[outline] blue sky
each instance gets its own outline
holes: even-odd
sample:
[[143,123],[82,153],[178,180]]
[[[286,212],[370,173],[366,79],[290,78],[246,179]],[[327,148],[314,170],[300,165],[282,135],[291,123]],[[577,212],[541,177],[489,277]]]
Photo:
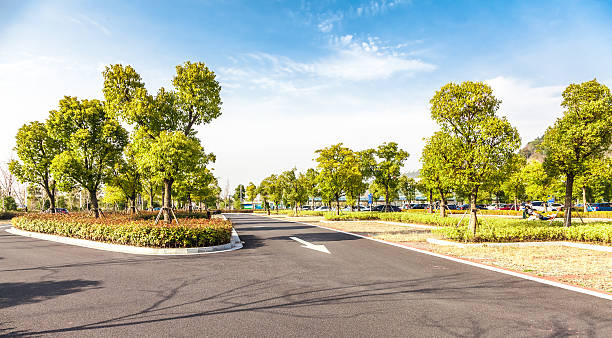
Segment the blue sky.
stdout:
[[449,81],[486,81],[503,102],[499,111],[516,126],[526,142],[542,134],[560,113],[560,92],[570,83],[594,79],[612,86],[612,2],[580,1],[364,1],[215,1],[160,2],[0,1],[0,111],[5,121],[0,127],[1,159],[9,159],[16,130],[25,122],[43,119],[63,95],[101,99],[101,69],[111,63],[132,64],[142,76],[150,92],[162,86],[169,87],[175,66],[187,60],[204,62],[216,72],[222,85],[223,116],[199,130],[205,149],[217,154],[216,172],[223,188],[228,179],[231,185],[260,181],[264,176],[296,166],[301,170],[313,166],[314,150],[340,141],[356,149],[374,147],[385,141],[396,141],[411,154],[405,170],[418,169],[422,138],[431,135],[436,128],[429,118],[428,102],[436,90]]

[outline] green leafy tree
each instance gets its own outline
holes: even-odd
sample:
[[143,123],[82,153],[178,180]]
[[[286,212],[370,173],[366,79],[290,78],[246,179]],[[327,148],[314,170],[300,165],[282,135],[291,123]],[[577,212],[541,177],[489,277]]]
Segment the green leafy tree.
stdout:
[[389,204],[392,195],[397,195],[398,184],[401,170],[403,164],[409,155],[406,151],[399,149],[398,144],[394,142],[387,143],[383,143],[373,152],[377,159],[376,164],[373,170],[374,181],[384,190],[385,204]]
[[505,168],[520,146],[520,138],[516,129],[503,117],[498,117],[496,113],[499,107],[500,101],[494,97],[492,89],[484,83],[467,81],[460,84],[449,83],[436,92],[431,101],[431,116],[449,138],[446,142],[449,144],[448,150],[449,163],[454,179],[453,185],[466,192],[469,197],[470,213],[469,230],[473,236],[476,232],[477,222],[476,205],[479,189],[499,177],[499,172]]
[[288,202],[288,203],[292,205],[294,210],[294,214],[298,215],[298,209],[300,205],[307,202],[308,198],[308,194],[306,177],[300,173],[296,173],[296,168],[292,168],[294,169],[283,172],[280,177],[280,180],[282,180],[283,194]]
[[257,188],[253,182],[250,182],[247,187],[246,190],[246,195],[249,201],[250,200],[251,201],[253,210],[255,210],[255,200],[258,194],[257,192]]
[[414,178],[410,177],[409,178],[406,174],[402,174],[399,179],[398,186],[399,192],[405,196],[407,203],[413,202],[416,198],[417,184]]
[[193,212],[193,202],[205,202],[207,206],[211,202],[207,200],[217,193],[217,182],[212,172],[207,167],[208,164],[216,161],[216,157],[212,154],[204,155],[199,160],[196,165],[185,173],[180,180],[176,182],[176,189],[177,195],[185,202],[188,212]]
[[262,180],[257,189],[257,191],[261,198],[262,207],[263,207],[266,212],[267,210],[268,215],[270,215],[270,204],[269,204],[271,192],[271,187],[276,179],[277,178],[273,175],[272,175]]
[[319,175],[318,180],[324,197],[332,199],[336,202],[337,210],[337,214],[340,215],[340,197],[346,194],[349,186],[356,176],[360,176],[358,156],[350,149],[342,146],[342,142],[327,148],[320,149],[315,152],[320,155],[317,157]]
[[583,83],[569,85],[562,94],[563,98],[562,105],[565,109],[564,116],[556,120],[555,124],[547,129],[541,146],[545,154],[544,167],[551,176],[561,175],[565,176],[565,203],[564,226],[571,226],[571,212],[574,182],[577,176],[586,170],[586,165],[589,161],[603,158],[604,154],[610,147],[612,140],[612,96],[609,89],[604,85],[593,80]]
[[316,197],[320,197],[320,191],[318,187],[318,180],[317,182],[318,173],[314,168],[310,168],[305,171],[304,178],[308,197],[311,201],[312,209],[314,209],[314,204]]
[[[187,62],[176,67],[176,74],[172,82],[175,90],[168,91],[162,87],[154,97],[148,93],[140,76],[131,66],[113,65],[107,67],[103,73],[104,79],[104,93],[108,111],[121,117],[127,122],[134,125],[141,139],[146,139],[150,146],[150,150],[145,147],[140,149],[146,153],[138,157],[144,160],[155,159],[157,169],[170,169],[157,174],[164,186],[163,214],[165,222],[169,223],[172,204],[172,184],[178,178],[173,175],[182,175],[176,169],[189,169],[189,166],[178,166],[176,162],[181,159],[176,155],[185,154],[186,149],[191,149],[190,154],[195,156],[186,160],[186,164],[194,164],[198,158],[197,154],[195,142],[195,126],[205,124],[220,116],[221,112],[220,86],[211,70],[202,63]],[[148,154],[152,149],[161,152],[153,155]],[[151,167],[145,162],[141,162],[141,168]],[[173,139],[180,143],[168,143],[168,139]],[[160,165],[160,161],[167,161],[167,165]]]
[[136,202],[138,195],[142,190],[142,181],[135,157],[135,154],[132,148],[128,146],[125,150],[124,157],[119,159],[114,166],[113,171],[107,182],[111,186],[115,187],[121,190],[127,201],[129,206],[129,214],[136,214]]
[[66,97],[60,101],[58,110],[51,111],[48,121],[49,134],[56,140],[64,145],[65,150],[53,158],[51,170],[63,189],[68,190],[77,184],[89,192],[91,207],[95,217],[99,217],[98,194],[101,184],[112,176],[112,168],[120,160],[123,149],[127,143],[127,131],[120,125],[118,120],[106,113],[101,102],[97,100],[79,100],[75,97]]
[[235,188],[233,199],[238,202],[234,204],[237,205],[239,205],[240,206],[236,209],[240,209],[242,206],[242,204],[246,195],[246,190],[244,185],[240,184]]
[[524,169],[526,165],[526,161],[524,157],[520,155],[518,155],[515,160],[513,172],[503,182],[501,189],[504,191],[505,195],[512,199],[515,209],[518,210],[518,205],[520,200],[526,198],[526,184],[524,174]]
[[443,132],[436,132],[434,135],[427,139],[421,156],[422,168],[420,172],[421,180],[428,188],[428,190],[435,190],[440,198],[440,215],[446,218],[447,195],[452,191],[454,180],[453,175],[449,165],[452,152],[452,144],[448,142],[449,138],[447,134]]
[[45,192],[50,202],[50,206],[51,212],[55,213],[56,201],[56,182],[51,171],[51,165],[53,160],[62,150],[61,143],[51,137],[45,124],[36,121],[31,123],[23,125],[19,130],[16,136],[16,145],[14,149],[19,157],[19,161],[14,160],[9,163],[9,169],[14,176],[23,183],[29,183],[39,185]]
[[6,196],[4,197],[3,198],[3,206],[5,211],[13,211],[17,210],[17,204],[15,200],[12,196]]

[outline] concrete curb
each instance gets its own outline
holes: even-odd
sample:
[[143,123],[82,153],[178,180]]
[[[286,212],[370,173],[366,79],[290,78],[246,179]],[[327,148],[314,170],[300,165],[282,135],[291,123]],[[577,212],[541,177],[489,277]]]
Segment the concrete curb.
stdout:
[[94,249],[109,251],[132,254],[149,255],[192,255],[225,252],[241,249],[243,246],[235,229],[232,229],[232,236],[228,244],[207,247],[185,248],[156,248],[140,247],[108,243],[60,236],[26,231],[12,227],[4,230],[12,234],[39,239],[51,241]]
[[442,240],[431,238],[427,238],[427,242],[432,244],[441,245],[453,246],[462,248],[471,247],[495,247],[512,246],[517,247],[540,246],[564,246],[598,251],[607,252],[612,252],[612,247],[606,246],[589,244],[569,242],[562,241],[556,242],[522,242],[500,243],[461,243],[452,241]]

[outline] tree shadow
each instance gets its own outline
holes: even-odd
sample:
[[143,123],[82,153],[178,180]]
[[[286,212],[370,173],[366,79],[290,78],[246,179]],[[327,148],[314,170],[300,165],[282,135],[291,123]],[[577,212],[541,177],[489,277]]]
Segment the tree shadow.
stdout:
[[243,248],[240,250],[245,250],[254,249],[265,246],[265,241],[258,237],[253,235],[239,234],[240,239],[243,243]]
[[19,305],[35,303],[61,296],[82,291],[86,289],[95,288],[99,286],[100,282],[96,281],[76,279],[78,280],[51,281],[33,282],[0,283],[0,309],[6,308]]
[[301,226],[298,225],[294,226],[275,226],[277,227],[269,226],[264,226],[256,227],[242,228],[242,230],[247,231],[266,231],[287,230],[294,230],[311,229],[314,227],[312,226]]

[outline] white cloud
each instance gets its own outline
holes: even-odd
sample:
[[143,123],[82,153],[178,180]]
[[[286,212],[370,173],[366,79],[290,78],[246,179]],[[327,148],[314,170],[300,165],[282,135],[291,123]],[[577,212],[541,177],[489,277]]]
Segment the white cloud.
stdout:
[[535,86],[528,82],[515,78],[499,76],[485,81],[492,87],[494,94],[497,98],[502,100],[500,107],[500,114],[507,116],[510,122],[519,130],[524,144],[540,136],[542,136],[548,127],[553,124],[555,119],[562,116],[563,109],[560,105],[562,101],[561,94],[565,87],[561,85],[541,86]]
[[95,28],[104,34],[104,35],[109,36],[111,35],[111,31],[105,26],[99,22],[86,15],[81,14],[77,16],[79,17],[71,17],[70,20],[71,21],[78,24],[83,25],[88,25]]

